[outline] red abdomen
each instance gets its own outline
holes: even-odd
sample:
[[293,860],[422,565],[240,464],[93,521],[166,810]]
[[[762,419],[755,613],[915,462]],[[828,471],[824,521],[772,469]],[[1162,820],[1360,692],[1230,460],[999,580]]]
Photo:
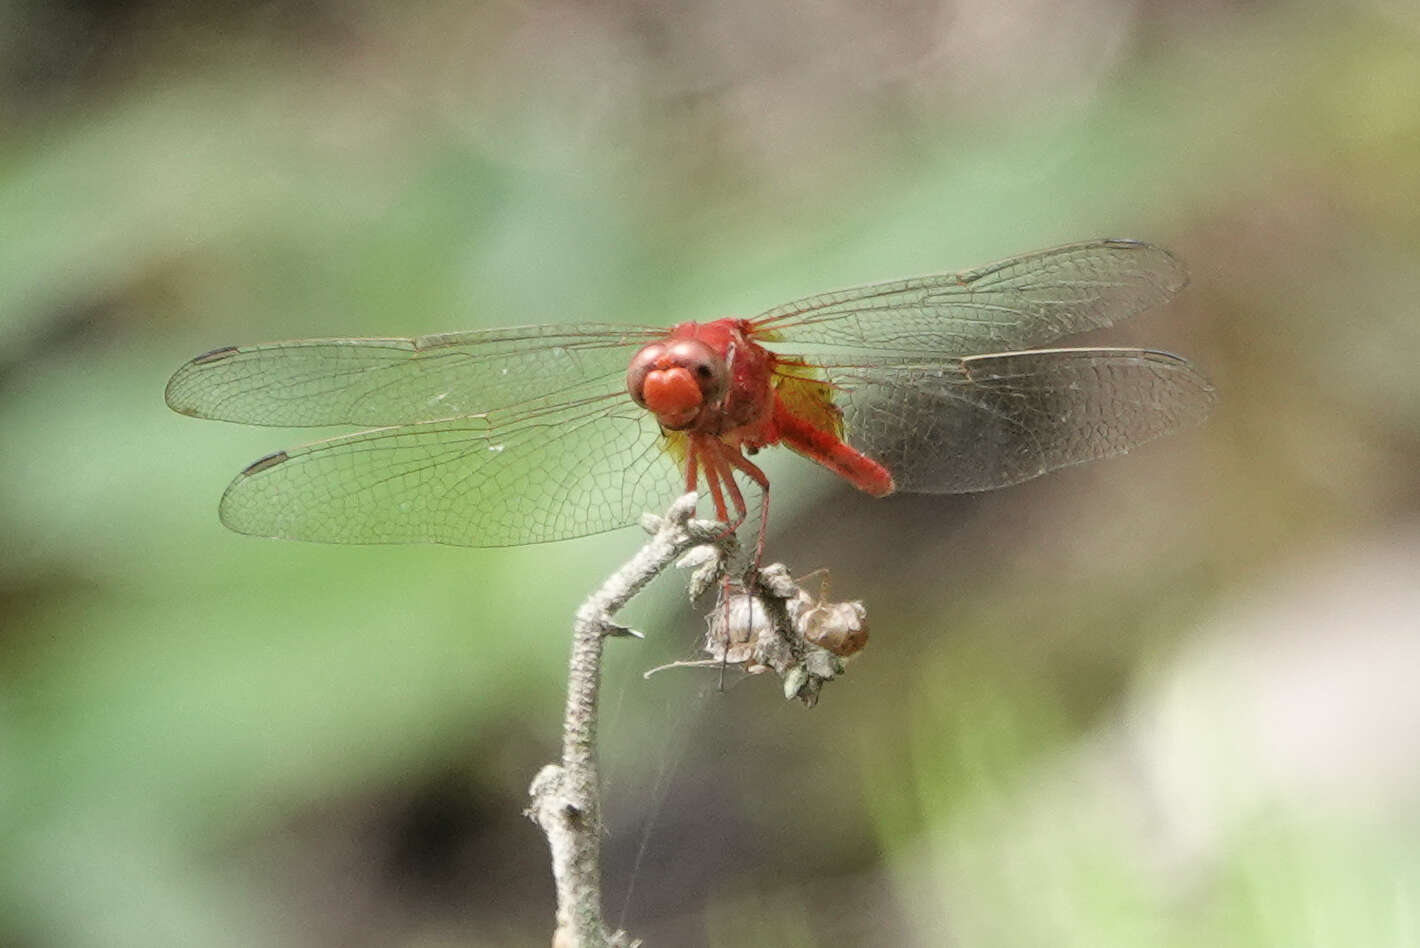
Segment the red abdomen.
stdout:
[[856,487],[875,497],[881,497],[892,493],[895,487],[891,473],[880,464],[848,445],[833,433],[820,429],[794,413],[776,397],[774,415],[774,423],[780,440],[790,448],[846,479]]

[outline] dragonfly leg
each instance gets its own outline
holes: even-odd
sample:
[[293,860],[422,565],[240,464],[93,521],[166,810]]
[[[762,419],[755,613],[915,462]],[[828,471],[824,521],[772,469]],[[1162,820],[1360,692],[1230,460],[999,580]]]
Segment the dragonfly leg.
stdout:
[[[692,437],[689,452],[689,460],[687,466],[689,484],[693,490],[696,482],[690,478],[697,478],[702,466],[706,486],[711,495],[717,519],[726,523],[730,522],[721,481],[723,471],[716,463],[718,443],[713,444],[701,437]],[[730,527],[731,533],[735,527]]]
[[733,515],[730,515],[728,507],[722,509],[721,517],[727,526],[727,532],[735,532],[747,517],[748,511],[742,494],[733,477],[733,470],[727,462],[733,454],[721,443],[717,440],[710,443],[705,456],[707,481],[713,476],[716,486],[728,495],[729,500],[733,507]]
[[[724,460],[724,445],[716,439],[692,437],[687,468],[687,477],[691,484],[702,470],[707,487],[712,497],[718,519],[725,524],[725,536],[732,535],[747,515],[742,495],[733,479],[733,472]],[[719,688],[723,691],[730,644],[730,607],[731,585],[729,577],[725,575],[721,579],[720,605],[721,611],[721,626],[725,631],[726,637],[722,645]],[[736,509],[736,517],[732,522],[725,502],[726,485]]]
[[686,475],[686,492],[696,492],[698,484],[698,453],[694,444],[692,443],[687,452]]
[[[748,477],[760,488],[761,497],[760,506],[760,522],[753,565],[754,570],[758,570],[761,564],[767,533],[769,510],[769,481],[763,471],[738,451],[724,450],[721,455],[728,464],[744,473]],[[733,479],[733,475],[729,473],[728,478],[732,488],[735,501],[743,519],[748,513],[743,497]]]
[[[748,508],[741,490],[734,477],[734,471],[738,468],[760,485],[763,496],[767,499],[767,479],[762,471],[745,459],[738,448],[732,448],[717,439],[707,444],[705,460],[707,479],[720,482],[728,493],[735,510],[735,518],[731,521],[727,520],[727,531],[733,534],[748,517]],[[742,585],[742,594],[745,598],[744,608],[749,630],[752,637],[754,608],[751,577],[757,577],[764,541],[767,513],[767,504],[762,515],[754,559]],[[731,644],[730,602],[734,585],[726,574],[721,580],[722,627],[726,630],[721,663],[719,688],[723,692]]]
[[[748,508],[743,495],[733,475],[732,465],[734,454],[728,451],[722,452],[722,478],[735,510],[735,526],[737,527],[744,522],[748,515]],[[731,463],[723,464],[724,460]]]

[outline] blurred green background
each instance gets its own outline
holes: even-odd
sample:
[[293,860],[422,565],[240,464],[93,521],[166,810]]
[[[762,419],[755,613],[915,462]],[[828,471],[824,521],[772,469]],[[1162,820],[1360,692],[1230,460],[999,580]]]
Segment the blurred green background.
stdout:
[[639,543],[636,531],[513,550],[328,547],[240,538],[217,524],[216,498],[243,464],[309,435],[196,422],[166,410],[162,385],[183,359],[216,346],[311,335],[392,335],[548,321],[667,322],[751,313],[806,292],[942,269],[1093,236],[1131,236],[1168,245],[1189,262],[1194,282],[1178,301],[1101,338],[1183,352],[1213,377],[1223,400],[1209,427],[990,495],[870,500],[793,457],[779,466],[770,559],[832,570],[834,596],[868,601],[874,640],[812,712],[784,702],[769,678],[716,690],[713,674],[641,672],[695,653],[704,626],[679,577],[664,579],[628,612],[647,642],[612,642],[604,717],[608,917],[659,945],[1416,945],[1420,937],[1420,477],[1420,9],[1408,0],[1172,4],[1158,0],[762,3],[0,2],[0,834],[0,944],[20,946],[547,944],[554,906],[544,839],[520,814],[530,777],[556,754],[570,616],[582,597]]

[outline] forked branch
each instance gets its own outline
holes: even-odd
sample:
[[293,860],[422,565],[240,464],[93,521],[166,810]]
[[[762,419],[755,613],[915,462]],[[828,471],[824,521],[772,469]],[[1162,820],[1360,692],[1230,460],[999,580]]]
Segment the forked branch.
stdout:
[[557,926],[554,943],[559,948],[595,948],[636,944],[625,932],[608,932],[602,919],[600,865],[601,812],[597,758],[597,719],[603,643],[608,636],[640,636],[612,619],[648,583],[693,547],[709,546],[711,553],[696,574],[696,580],[707,588],[721,572],[723,561],[734,540],[719,523],[693,520],[697,495],[690,493],[675,501],[665,517],[645,516],[643,526],[652,537],[638,553],[607,580],[578,610],[574,626],[561,762],[544,766],[529,788],[533,800],[528,812],[549,840],[557,898]]
[[[600,850],[602,830],[597,753],[598,701],[604,640],[610,636],[641,636],[613,618],[643,587],[672,564],[692,568],[690,595],[696,598],[722,578],[736,542],[721,523],[693,520],[697,495],[690,493],[675,501],[665,517],[645,516],[643,526],[652,537],[638,553],[607,580],[578,610],[574,627],[561,761],[542,767],[530,786],[531,804],[527,812],[549,839],[557,898],[556,948],[620,948],[637,944],[625,931],[608,932],[602,916]],[[868,635],[862,604],[827,602],[825,580],[816,599],[800,588],[783,565],[777,564],[752,573],[745,584],[721,583],[721,597],[710,616],[706,647],[710,660],[676,664],[725,668],[731,664],[752,673],[773,670],[784,681],[785,696],[813,706],[824,683],[843,672],[841,657],[860,650]]]

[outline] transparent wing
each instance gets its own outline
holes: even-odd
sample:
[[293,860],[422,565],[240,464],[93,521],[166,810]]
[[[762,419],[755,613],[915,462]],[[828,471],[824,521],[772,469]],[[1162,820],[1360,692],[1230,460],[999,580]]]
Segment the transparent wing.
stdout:
[[931,353],[958,356],[1009,351],[1042,345],[1068,335],[1111,325],[1172,298],[1188,281],[1183,265],[1165,249],[1137,241],[1097,240],[1028,254],[962,273],[939,274],[836,291],[781,305],[753,319],[757,331],[779,334],[784,341],[799,345],[862,349],[905,354]]
[[324,542],[351,543],[431,542],[489,547],[559,540],[600,532],[633,523],[644,511],[662,509],[684,484],[653,418],[620,393],[571,405],[483,415],[367,431],[307,445],[256,461],[232,482],[220,502],[221,520],[240,533]]
[[411,339],[385,338],[317,339],[218,349],[189,361],[168,381],[166,401],[177,412],[193,416],[251,424],[294,427],[345,424],[368,426],[406,424],[454,417],[519,405],[531,407],[571,401],[582,395],[617,388],[634,348],[663,335],[665,331],[612,325],[547,326],[427,335]]
[[1171,432],[1203,422],[1216,400],[1212,387],[1187,361],[1167,353],[1144,349],[1086,348],[1026,351],[930,362],[905,360],[885,364],[826,367],[830,382],[841,387],[837,400],[844,410],[845,440],[892,471],[898,490],[933,493],[982,491],[1018,483],[1061,467],[1118,454]]

